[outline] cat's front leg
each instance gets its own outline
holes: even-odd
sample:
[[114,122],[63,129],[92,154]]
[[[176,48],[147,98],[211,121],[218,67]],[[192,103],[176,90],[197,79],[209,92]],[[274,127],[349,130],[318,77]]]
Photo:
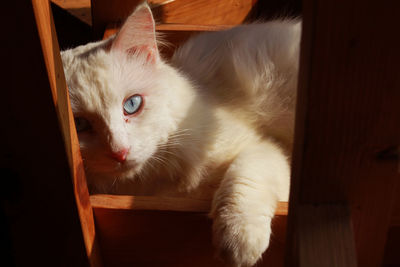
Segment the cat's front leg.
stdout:
[[231,164],[224,177],[219,188],[214,196],[211,215],[213,219],[213,235],[214,243],[220,256],[234,266],[252,266],[261,258],[262,253],[268,248],[271,231],[271,223],[278,200],[288,198],[290,168],[286,157],[278,146],[269,141],[264,141],[246,147]]

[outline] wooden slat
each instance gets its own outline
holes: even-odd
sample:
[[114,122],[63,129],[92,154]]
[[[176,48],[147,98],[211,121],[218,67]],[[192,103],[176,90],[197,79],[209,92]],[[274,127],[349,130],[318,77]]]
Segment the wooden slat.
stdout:
[[[100,244],[105,265],[114,266],[198,266],[223,266],[221,262],[215,258],[213,246],[211,240],[211,220],[207,215],[210,209],[210,202],[205,200],[197,199],[162,197],[130,196],[104,195],[91,195],[91,203],[95,213],[97,229],[100,240]],[[287,202],[281,202],[278,206],[272,223],[273,231],[270,247],[263,257],[263,261],[259,266],[283,266],[283,259],[287,209]]]
[[[379,266],[382,262],[384,248],[391,216],[393,200],[399,177],[397,160],[380,157],[382,151],[399,146],[400,128],[399,118],[400,110],[400,79],[397,65],[400,60],[399,35],[393,35],[397,30],[397,16],[400,11],[399,1],[391,1],[384,5],[358,0],[342,2],[331,0],[322,1],[308,0],[303,2],[303,29],[295,144],[293,160],[292,190],[290,201],[288,266],[321,266],[317,265],[307,265],[299,261],[299,234],[304,230],[297,226],[302,205],[315,204],[348,204],[351,210],[357,259],[358,266]],[[335,253],[338,251],[327,251],[327,253]]]
[[100,208],[122,210],[148,210],[171,211],[187,211],[208,212],[210,209],[210,202],[206,200],[188,199],[182,198],[160,197],[136,196],[103,195],[93,195],[90,197],[92,208]]
[[[149,210],[172,211],[202,212],[206,213],[210,211],[210,201],[201,199],[185,198],[162,197],[144,196],[111,195],[96,194],[89,197],[93,208],[100,208],[122,210]],[[279,202],[275,215],[286,216],[287,214],[288,202]]]
[[65,9],[75,9],[86,8],[90,8],[90,0],[51,0],[51,2],[53,2]]
[[[121,196],[99,195],[93,195],[91,199],[94,210],[103,259],[106,266],[189,266],[197,267],[210,266],[224,266],[221,261],[216,259],[211,239],[212,235],[211,228],[212,221],[207,215],[209,205],[203,201],[190,199]],[[272,223],[273,233],[270,246],[263,257],[263,261],[257,266],[273,266],[278,267],[283,266],[283,259],[286,223],[286,216],[276,215]],[[276,214],[285,214],[286,203],[281,203]]]
[[252,7],[258,1],[250,0],[222,0],[218,1],[206,0],[175,0],[170,3],[154,9],[156,19],[163,23],[167,23],[190,24],[194,25],[198,24],[217,25],[221,24],[230,25],[236,25],[242,23],[250,12]]
[[[156,22],[160,24],[178,24],[201,25],[236,25],[242,23],[256,1],[252,0],[222,0],[218,1],[202,0],[176,0],[174,1],[163,1],[167,4],[160,4],[159,1],[148,1],[153,8],[153,12]],[[97,37],[101,37],[104,31],[106,26],[112,23],[123,21],[134,9],[137,4],[142,0],[114,0],[112,6],[108,0],[91,0],[92,9],[93,29]]]
[[83,165],[80,154],[80,150],[71,109],[69,103],[69,97],[64,74],[55,30],[49,3],[48,1],[36,0],[32,1],[41,43],[50,83],[54,102],[59,120],[62,133],[73,182],[73,188],[77,205],[87,252],[90,257],[91,266],[100,266],[101,262],[95,239],[95,229],[92,209],[90,205],[89,197]]

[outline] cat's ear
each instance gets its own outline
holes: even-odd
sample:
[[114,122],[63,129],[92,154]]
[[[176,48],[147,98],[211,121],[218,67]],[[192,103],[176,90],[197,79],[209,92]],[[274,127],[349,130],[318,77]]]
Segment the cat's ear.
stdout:
[[111,46],[111,50],[118,51],[125,53],[137,53],[146,56],[147,61],[152,63],[156,62],[159,58],[155,34],[155,23],[150,9],[146,1],[139,5],[135,10],[127,19],[116,36]]

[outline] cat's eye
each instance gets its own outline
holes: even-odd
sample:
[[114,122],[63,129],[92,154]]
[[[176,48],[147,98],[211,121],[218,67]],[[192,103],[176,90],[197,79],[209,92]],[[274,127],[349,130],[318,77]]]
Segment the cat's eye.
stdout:
[[143,99],[142,96],[138,95],[133,95],[126,100],[123,105],[125,115],[132,115],[138,112],[141,108],[143,103]]
[[75,117],[74,120],[75,120],[75,124],[77,132],[81,132],[86,131],[92,128],[88,120],[84,118],[80,117]]

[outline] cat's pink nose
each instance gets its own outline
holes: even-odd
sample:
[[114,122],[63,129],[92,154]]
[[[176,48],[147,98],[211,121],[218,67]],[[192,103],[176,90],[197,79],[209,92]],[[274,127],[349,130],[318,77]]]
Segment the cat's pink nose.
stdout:
[[115,152],[111,152],[110,156],[119,162],[122,163],[126,161],[127,155],[129,151],[129,148],[124,148],[126,149],[123,149],[119,151]]

